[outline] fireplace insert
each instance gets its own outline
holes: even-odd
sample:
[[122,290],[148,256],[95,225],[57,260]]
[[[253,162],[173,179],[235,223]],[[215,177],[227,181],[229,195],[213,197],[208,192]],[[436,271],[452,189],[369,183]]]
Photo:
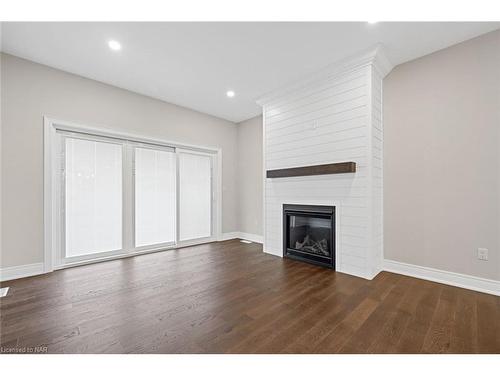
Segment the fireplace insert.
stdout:
[[299,260],[313,264],[335,269],[335,207],[331,206],[295,205],[283,204],[283,256],[290,259]]

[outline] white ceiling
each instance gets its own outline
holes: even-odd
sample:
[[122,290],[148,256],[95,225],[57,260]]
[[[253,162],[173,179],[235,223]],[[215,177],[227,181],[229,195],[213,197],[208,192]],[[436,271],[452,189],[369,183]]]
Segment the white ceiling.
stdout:
[[[499,28],[500,22],[479,23],[475,22],[444,23],[384,23],[370,24],[362,22],[300,23],[57,23],[4,23],[2,33],[2,51],[83,76],[236,122],[250,118],[261,113],[255,101],[260,96],[318,70],[335,61],[382,43],[389,60],[396,65]],[[109,39],[117,39],[124,48],[118,52],[111,51],[106,44]],[[231,88],[237,95],[230,100],[225,94]]]

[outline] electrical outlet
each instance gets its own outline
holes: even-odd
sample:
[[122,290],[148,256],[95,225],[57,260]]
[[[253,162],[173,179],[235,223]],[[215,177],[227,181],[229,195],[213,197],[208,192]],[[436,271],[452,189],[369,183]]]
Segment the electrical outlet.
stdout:
[[487,261],[488,259],[488,249],[484,248],[478,248],[477,253],[477,257],[479,260],[483,260]]

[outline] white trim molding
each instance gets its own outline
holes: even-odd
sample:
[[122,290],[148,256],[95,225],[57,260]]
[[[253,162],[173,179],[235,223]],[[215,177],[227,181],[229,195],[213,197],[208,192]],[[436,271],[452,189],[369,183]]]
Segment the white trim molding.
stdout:
[[26,277],[33,276],[45,273],[44,267],[44,263],[43,262],[39,263],[36,263],[18,266],[6,267],[0,269],[0,281],[4,282],[5,281],[17,279]]
[[221,241],[222,241],[234,239],[240,239],[262,244],[263,242],[263,236],[261,235],[252,234],[243,232],[228,232],[222,234],[220,242]]
[[239,232],[225,232],[227,233],[222,233],[220,237],[219,241],[223,241],[235,239],[239,238]]
[[251,242],[263,244],[263,236],[261,235],[252,234],[243,232],[239,232],[239,234],[238,238],[245,240],[251,241]]
[[495,295],[500,296],[500,281],[493,280],[447,271],[421,266],[385,259],[383,269],[386,271],[426,280],[454,286]]

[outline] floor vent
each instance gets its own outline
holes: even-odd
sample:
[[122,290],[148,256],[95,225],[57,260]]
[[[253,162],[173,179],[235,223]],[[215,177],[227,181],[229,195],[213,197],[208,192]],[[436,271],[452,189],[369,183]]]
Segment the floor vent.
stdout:
[[5,297],[7,295],[9,288],[10,287],[3,287],[5,288],[1,288],[0,291],[0,297]]

